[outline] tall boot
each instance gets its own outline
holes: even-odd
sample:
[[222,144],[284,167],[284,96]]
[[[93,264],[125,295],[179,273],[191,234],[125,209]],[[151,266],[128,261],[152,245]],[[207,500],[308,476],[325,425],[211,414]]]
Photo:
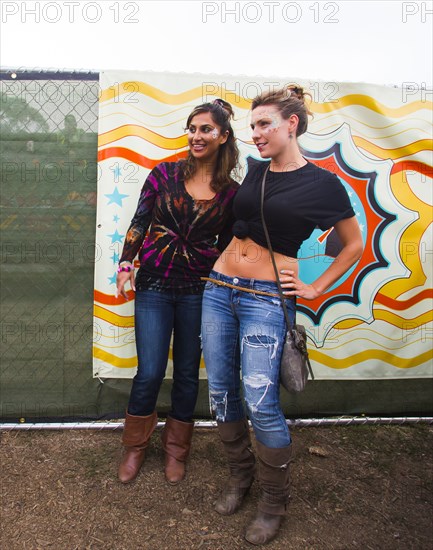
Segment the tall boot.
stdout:
[[165,454],[165,476],[168,483],[174,485],[181,481],[185,476],[185,464],[189,454],[191,445],[194,423],[192,422],[183,422],[168,416],[162,434],[162,441]]
[[119,467],[118,474],[119,480],[123,483],[128,483],[134,480],[137,476],[145,457],[145,450],[149,443],[150,438],[157,424],[157,414],[155,410],[150,416],[136,416],[126,413],[122,442],[125,448],[125,452]]
[[247,528],[245,536],[246,540],[251,543],[257,545],[265,544],[275,537],[280,526],[283,517],[286,513],[289,497],[289,464],[291,457],[292,449],[292,445],[282,448],[268,448],[257,441],[257,447],[259,463],[259,473],[260,495],[256,517]]
[[218,423],[218,428],[220,436],[228,461],[230,472],[230,476],[227,484],[215,504],[215,510],[222,515],[231,515],[239,509],[254,480],[255,464],[255,458],[252,449],[249,429],[247,419],[233,422]]

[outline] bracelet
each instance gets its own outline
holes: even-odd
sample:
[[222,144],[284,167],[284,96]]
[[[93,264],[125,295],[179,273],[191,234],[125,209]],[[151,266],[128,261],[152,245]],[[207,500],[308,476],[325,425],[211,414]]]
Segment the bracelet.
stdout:
[[122,265],[118,267],[117,272],[117,273],[124,272],[128,272],[128,273],[134,270],[134,266],[132,265],[125,265],[127,266]]

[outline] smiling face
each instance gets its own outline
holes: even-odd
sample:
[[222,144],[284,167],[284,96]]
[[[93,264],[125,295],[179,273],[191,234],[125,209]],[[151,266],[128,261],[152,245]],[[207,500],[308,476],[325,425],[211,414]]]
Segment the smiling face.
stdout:
[[221,127],[213,121],[211,114],[207,111],[196,115],[192,118],[187,129],[188,137],[188,143],[191,153],[196,160],[210,162],[216,160],[219,147],[228,140],[228,132],[221,134]]
[[293,115],[288,119],[284,119],[281,115],[277,107],[273,105],[268,105],[255,108],[252,112],[251,124],[252,134],[252,138],[262,158],[269,158],[276,159],[280,156],[285,154],[291,143],[289,135],[296,130],[296,122],[292,117],[297,115]]

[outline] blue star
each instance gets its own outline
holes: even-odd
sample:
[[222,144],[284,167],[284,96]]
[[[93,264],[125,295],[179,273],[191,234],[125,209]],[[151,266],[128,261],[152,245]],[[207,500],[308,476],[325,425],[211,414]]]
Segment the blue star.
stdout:
[[111,245],[112,244],[116,242],[122,243],[122,240],[125,235],[119,234],[117,230],[117,228],[113,234],[110,234],[106,235],[112,239]]
[[128,195],[119,193],[119,192],[116,186],[114,190],[111,194],[105,194],[105,196],[109,198],[108,206],[109,205],[113,203],[117,204],[122,207],[122,200],[127,197],[130,195]]
[[116,224],[120,219],[119,216],[116,214],[117,215],[113,216],[113,220]]
[[108,277],[109,283],[110,284],[116,284],[116,280],[117,276],[116,271],[112,277]]

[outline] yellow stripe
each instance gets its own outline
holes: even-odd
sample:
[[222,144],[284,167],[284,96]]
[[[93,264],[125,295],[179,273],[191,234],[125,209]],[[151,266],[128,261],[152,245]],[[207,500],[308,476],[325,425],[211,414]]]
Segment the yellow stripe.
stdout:
[[161,148],[172,150],[177,150],[186,147],[188,143],[186,135],[179,136],[174,138],[169,138],[161,135],[139,125],[127,124],[98,136],[98,146],[103,146],[126,137],[139,137]]
[[132,357],[128,358],[121,358],[105,351],[95,346],[93,348],[93,357],[98,359],[112,366],[119,368],[133,368],[137,366],[137,356]]
[[364,321],[363,321],[356,319],[347,319],[345,320],[340,322],[334,325],[333,328],[337,330],[347,330],[358,326],[364,324]]
[[[381,320],[399,328],[408,328],[408,326],[422,326],[432,321],[433,319],[433,312],[429,310],[413,318],[404,318],[392,312],[376,307],[373,310],[375,320]],[[364,322],[356,319],[346,319],[334,325],[333,328],[337,330],[349,330],[365,323]],[[382,287],[381,293],[385,294],[386,287]],[[407,278],[402,281],[406,282]],[[391,286],[390,282],[387,286]],[[386,295],[390,297],[389,294]]]
[[399,369],[406,369],[413,368],[428,362],[433,358],[433,351],[431,350],[414,357],[408,358],[403,358],[399,357],[394,353],[390,353],[382,350],[374,349],[369,349],[342,359],[332,357],[315,349],[310,349],[309,354],[311,360],[336,370],[340,370],[352,367],[357,364],[364,362],[378,362],[387,363]]
[[[398,136],[402,136],[406,133],[416,131],[418,134],[423,133],[427,135],[431,135],[431,130],[426,130],[418,128],[416,129],[412,127],[400,131],[393,134],[389,134],[381,136],[377,135],[372,136],[368,136],[364,130],[365,129],[356,128],[355,126],[351,126],[352,135],[359,134],[359,137],[364,134],[364,139],[368,139],[377,141],[380,140],[389,140]],[[340,121],[336,121],[328,126],[320,126],[316,133],[321,134],[331,133],[342,125]],[[412,141],[409,137],[407,141]],[[346,116],[345,116],[346,119],[351,118]],[[399,122],[395,124],[402,124]],[[364,126],[369,127],[365,124]]]
[[[377,361],[384,362],[401,369],[413,368],[427,362],[433,358],[433,349],[414,357],[404,359],[399,357],[394,353],[376,349],[369,349],[342,359],[332,357],[315,349],[310,349],[309,354],[311,360],[337,370],[349,368],[359,363],[366,361]],[[108,364],[117,368],[133,368],[137,366],[137,357],[121,358],[94,346],[92,356]]]
[[[379,125],[367,124],[365,120],[361,117],[358,118],[344,113],[344,120],[351,120],[363,127],[375,130],[376,131],[384,130],[392,127],[410,123],[412,124],[412,126],[403,131],[411,130],[419,132],[422,131],[430,135],[431,133],[431,125],[427,119],[414,117],[393,122],[389,124]],[[336,121],[327,127],[321,128],[321,133],[326,129],[330,129],[341,126],[341,119],[335,120],[334,113],[331,113],[327,116],[323,116],[320,120],[320,124],[327,120]],[[420,128],[421,123],[426,126],[426,131]],[[352,133],[354,130],[354,125],[351,125]],[[390,134],[394,136],[399,134]],[[414,125],[418,122],[418,126]]]
[[[102,361],[107,364],[117,368],[136,368],[138,361],[137,356],[132,357],[128,358],[122,358],[101,349],[96,346],[93,346],[93,357]],[[200,364],[200,368],[204,368],[204,362],[201,358]],[[172,359],[172,349],[170,348],[169,358]]]
[[[170,150],[177,150],[186,147],[188,143],[186,135],[169,138],[138,125],[128,124],[99,135],[98,140],[98,146],[101,147],[126,137],[139,137],[159,147]],[[359,147],[364,149],[378,157],[384,159],[398,159],[407,156],[413,155],[425,150],[431,150],[433,147],[433,140],[426,139],[397,148],[391,149],[386,149],[374,144],[367,139],[357,136],[353,136],[354,143]]]
[[[210,83],[205,86],[200,86],[178,94],[170,94],[146,83],[137,81],[130,81],[114,85],[104,90],[101,95],[100,102],[112,100],[117,103],[122,102],[118,99],[121,95],[130,94],[131,101],[134,95],[138,93],[149,97],[164,104],[179,105],[193,101],[202,100],[204,96],[222,97],[236,107],[243,109],[250,109],[251,99],[246,99],[232,91],[220,86]],[[419,110],[433,110],[433,105],[431,101],[415,101],[396,108],[388,107],[376,100],[372,97],[364,94],[348,94],[332,102],[312,103],[310,108],[313,113],[324,114],[339,110],[346,107],[358,105],[385,116],[398,118],[406,116]]]
[[393,280],[383,286],[380,291],[380,293],[390,298],[396,299],[405,292],[414,288],[424,286],[427,279],[424,270],[423,262],[420,257],[420,238],[425,232],[431,223],[431,206],[426,204],[416,196],[409,185],[404,171],[391,176],[390,181],[391,190],[398,201],[404,206],[418,213],[419,218],[408,227],[400,238],[399,247],[400,257],[410,271],[410,277]]
[[236,107],[246,109],[250,109],[251,100],[245,99],[233,92],[223,87],[209,84],[205,86],[200,86],[178,94],[170,94],[146,83],[137,81],[131,81],[114,85],[102,91],[100,101],[101,102],[112,100],[116,102],[121,102],[117,98],[124,94],[131,94],[131,99],[133,99],[134,94],[138,93],[149,97],[164,104],[175,105],[179,105],[190,102],[195,101],[199,98],[202,100],[203,96],[209,96],[222,97]]
[[[169,111],[159,114],[147,111],[138,107],[135,105],[130,105],[131,109],[139,112],[146,116],[153,118],[163,118],[172,115],[173,113],[177,113],[188,108],[188,106],[184,105],[180,107],[175,108]],[[110,109],[109,113],[105,115],[102,114],[99,118],[101,120],[110,117],[114,116],[119,115],[123,117],[125,116],[125,111],[113,111]],[[128,118],[142,121],[142,117],[139,119],[137,119],[128,114]],[[398,124],[399,122],[394,123]]]
[[404,318],[391,312],[385,310],[379,309],[374,309],[374,314],[375,320],[381,320],[393,325],[399,328],[403,329],[407,329],[414,326],[420,327],[427,324],[433,320],[433,314],[432,310],[424,312],[424,313],[413,318]]
[[123,316],[119,315],[97,305],[94,305],[94,316],[106,321],[110,324],[120,327],[134,327],[134,316]]
[[433,140],[429,139],[420,140],[415,143],[413,143],[397,148],[391,149],[387,149],[380,147],[361,137],[353,136],[353,140],[356,146],[366,150],[369,152],[382,159],[398,159],[406,156],[410,156],[425,150],[431,150],[433,147]]
[[323,114],[339,110],[346,107],[358,105],[364,107],[381,115],[394,118],[403,117],[422,109],[431,110],[433,109],[433,103],[430,101],[416,101],[397,108],[388,107],[376,100],[370,96],[362,94],[350,94],[339,98],[332,102],[318,103],[312,103],[311,110],[315,113]]

